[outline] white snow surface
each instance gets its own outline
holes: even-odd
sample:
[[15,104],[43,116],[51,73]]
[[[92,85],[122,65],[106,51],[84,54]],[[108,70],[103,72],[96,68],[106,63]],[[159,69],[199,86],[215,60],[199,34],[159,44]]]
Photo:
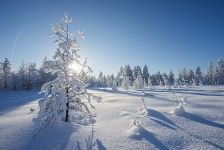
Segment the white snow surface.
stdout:
[[[84,150],[88,149],[101,150],[117,150],[152,149],[208,149],[224,149],[224,86],[218,86],[208,87],[204,86],[195,88],[182,88],[174,89],[177,94],[187,97],[186,105],[184,105],[184,109],[179,113],[170,113],[176,109],[176,104],[172,98],[172,93],[161,87],[151,87],[151,90],[141,91],[120,89],[115,93],[111,92],[110,88],[94,90],[89,90],[89,92],[102,97],[103,103],[95,103],[96,108],[93,112],[95,121],[84,126],[80,126],[72,122],[66,123],[62,123],[58,125],[52,124],[35,135],[33,118],[37,117],[38,109],[38,101],[41,97],[37,91],[27,92],[0,92],[0,150],[20,150],[24,149],[31,150]],[[147,110],[144,107],[140,97],[143,97]]]

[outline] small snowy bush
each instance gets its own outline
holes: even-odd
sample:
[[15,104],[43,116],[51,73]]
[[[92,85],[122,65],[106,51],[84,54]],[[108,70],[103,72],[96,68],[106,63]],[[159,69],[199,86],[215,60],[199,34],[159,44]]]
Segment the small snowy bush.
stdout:
[[174,90],[173,90],[169,84],[169,83],[168,79],[164,77],[165,89],[166,89],[168,90],[169,88],[169,92],[170,90],[172,94],[172,98],[176,103],[176,108],[171,112],[174,114],[178,114],[182,112],[184,112],[184,106],[182,106],[186,104],[187,97],[186,99],[186,97],[177,95]]
[[140,109],[139,114],[145,116],[149,116],[149,114],[150,116],[149,111],[146,105],[143,97],[140,97],[140,99],[143,105],[143,108]]

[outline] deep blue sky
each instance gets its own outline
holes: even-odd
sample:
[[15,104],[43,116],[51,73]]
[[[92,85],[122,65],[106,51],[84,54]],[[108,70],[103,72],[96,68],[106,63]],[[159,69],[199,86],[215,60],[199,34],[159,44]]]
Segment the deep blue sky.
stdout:
[[136,65],[142,65],[147,64],[151,73],[158,71],[167,72],[171,69],[175,72],[184,67],[195,69],[197,65],[206,68],[209,60],[216,61],[219,57],[224,56],[224,1],[220,0],[149,0],[145,1],[141,0],[104,0],[100,1],[90,0],[60,0],[62,1],[50,0],[25,1],[19,0],[0,0],[0,62],[6,57],[9,57],[14,69],[18,67],[22,59],[28,62],[36,62],[39,67],[45,55],[51,58],[55,50],[52,45],[53,39],[49,37],[50,29],[50,25],[59,21],[67,10],[73,18],[73,27],[87,32],[86,39],[81,41],[82,47],[80,53],[83,58],[88,57],[88,63],[93,69],[96,75],[101,70],[105,73],[116,73],[120,66],[125,64]]

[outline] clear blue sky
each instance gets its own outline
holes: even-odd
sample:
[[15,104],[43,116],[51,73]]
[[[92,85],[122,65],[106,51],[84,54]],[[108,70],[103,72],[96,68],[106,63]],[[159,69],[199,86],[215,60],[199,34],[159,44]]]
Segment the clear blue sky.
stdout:
[[36,62],[39,67],[45,55],[51,58],[55,50],[52,45],[53,39],[49,38],[50,28],[50,24],[60,21],[64,13],[68,11],[73,18],[73,23],[74,29],[78,28],[87,32],[86,39],[81,41],[82,47],[80,53],[83,58],[88,57],[88,63],[93,69],[96,75],[101,69],[105,74],[116,73],[120,66],[125,64],[136,65],[142,65],[147,64],[151,73],[158,71],[167,72],[172,68],[175,73],[179,69],[185,67],[194,69],[198,65],[203,68],[207,67],[209,60],[216,61],[219,57],[224,56],[224,1],[220,0],[149,0],[145,1],[141,0],[79,0],[63,0],[59,1],[55,0],[39,0],[33,1],[29,0],[25,1],[21,0],[0,0],[0,62],[7,56],[15,69],[19,66],[23,57],[26,62]]

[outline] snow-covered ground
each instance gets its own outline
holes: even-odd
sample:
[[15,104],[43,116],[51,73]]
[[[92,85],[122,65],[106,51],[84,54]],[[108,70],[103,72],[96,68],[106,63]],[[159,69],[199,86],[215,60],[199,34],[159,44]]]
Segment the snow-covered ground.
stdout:
[[[99,91],[90,91],[102,97],[103,103],[95,104],[96,108],[94,111],[95,117],[95,123],[80,127],[73,123],[63,123],[60,125],[53,125],[46,128],[38,134],[34,134],[34,124],[32,120],[37,114],[38,110],[31,113],[30,108],[38,109],[37,101],[41,96],[37,94],[37,91],[31,92],[0,92],[0,150],[23,149],[47,149],[51,149],[55,150],[60,149],[79,149],[98,149],[102,150],[107,149],[111,150],[136,149],[224,149],[224,87],[219,86],[217,87],[181,88],[175,90],[177,94],[188,98],[184,107],[185,111],[177,115],[171,113],[176,104],[171,98],[172,94],[164,89],[157,87],[145,92],[132,90],[119,90],[119,92],[113,93],[109,91],[97,90]],[[144,114],[143,104],[140,100],[142,95],[148,109]]]

